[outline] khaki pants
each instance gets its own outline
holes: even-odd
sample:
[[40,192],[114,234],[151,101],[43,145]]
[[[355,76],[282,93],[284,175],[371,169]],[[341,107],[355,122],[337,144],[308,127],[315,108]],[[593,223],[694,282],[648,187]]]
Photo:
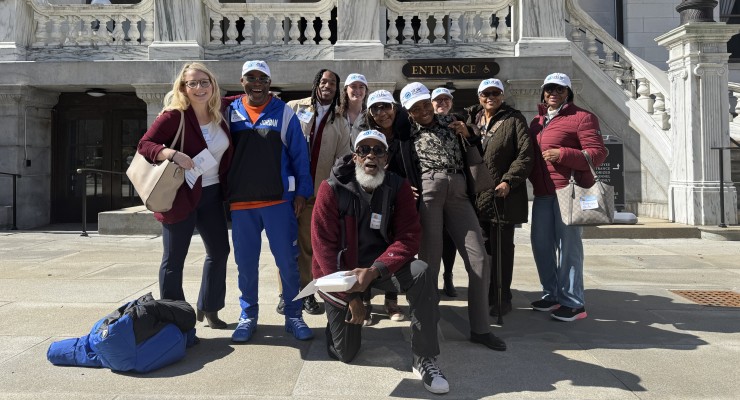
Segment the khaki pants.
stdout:
[[[311,231],[311,224],[313,207],[315,202],[315,197],[313,196],[306,200],[306,205],[298,218],[298,243],[299,249],[298,262],[298,266],[300,278],[300,289],[304,288],[312,279],[312,260]],[[282,294],[282,286],[279,278],[279,290]]]

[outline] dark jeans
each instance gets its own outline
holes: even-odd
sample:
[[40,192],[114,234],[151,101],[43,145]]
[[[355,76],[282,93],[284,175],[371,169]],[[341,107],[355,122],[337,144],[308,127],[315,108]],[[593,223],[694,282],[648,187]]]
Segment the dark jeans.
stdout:
[[182,287],[184,263],[196,227],[203,241],[207,254],[204,263],[200,290],[197,306],[199,310],[213,312],[224,308],[226,285],[226,269],[227,261],[230,250],[226,220],[223,205],[223,199],[219,184],[204,187],[198,206],[185,220],[171,224],[162,224],[163,228],[162,238],[164,250],[159,275],[160,295],[161,299],[180,300],[186,300]]
[[[416,260],[404,266],[391,277],[373,282],[371,287],[394,293],[405,292],[409,303],[409,314],[411,321],[411,341],[413,354],[422,357],[435,357],[440,353],[437,332],[437,325],[440,319],[438,306],[439,300],[435,282],[427,266],[423,261]],[[351,362],[359,351],[361,343],[361,335],[362,325],[346,323],[349,311],[348,306],[338,307],[327,301],[325,303],[328,322],[326,327],[327,349],[330,356],[346,363]]]
[[[502,280],[501,284],[502,290],[502,301],[505,303],[510,303],[512,299],[511,286],[513,274],[514,254],[515,249],[514,240],[515,224],[502,224],[501,237],[501,272]],[[486,248],[491,260],[491,276],[489,292],[489,305],[493,305],[497,303],[498,299],[498,291],[496,266],[497,260],[497,247],[498,227],[495,223],[485,222],[484,231],[486,238]]]

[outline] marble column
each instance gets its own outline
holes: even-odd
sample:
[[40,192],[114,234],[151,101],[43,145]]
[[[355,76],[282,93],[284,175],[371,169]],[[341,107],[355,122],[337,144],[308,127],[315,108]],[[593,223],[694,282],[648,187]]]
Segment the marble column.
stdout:
[[205,24],[208,20],[205,16],[204,6],[202,0],[155,0],[154,33],[154,41],[149,47],[149,60],[199,60],[204,58],[203,44],[205,40]]
[[147,126],[151,125],[159,114],[163,108],[164,95],[171,90],[172,86],[171,84],[133,84],[137,97],[141,99],[146,103],[147,109]]
[[[384,47],[380,39],[381,0],[365,0],[361,1],[351,0],[337,0],[337,41],[334,46],[334,60],[382,60],[384,56]],[[385,18],[385,12],[382,17]]]
[[[725,222],[729,224],[737,223],[737,194],[730,177],[730,152],[725,152],[724,163],[720,167],[718,151],[710,148],[729,146],[729,102],[727,94],[728,78],[728,64],[727,41],[740,30],[737,26],[710,22],[691,22],[656,38],[657,43],[669,49],[668,72],[670,83],[672,110],[670,118],[672,145],[672,158],[669,191],[669,220],[692,225],[717,225],[720,221],[720,195],[725,197]],[[721,167],[724,175],[724,193],[720,193],[719,171]]]
[[566,14],[564,0],[519,0],[520,20],[516,24],[519,28],[519,40],[515,47],[515,53],[517,57],[558,56],[566,56],[570,57],[571,45],[566,36],[565,19]]
[[[0,124],[3,128],[3,133],[0,137],[0,171],[10,173],[21,174],[21,178],[17,180],[17,199],[33,199],[33,201],[19,201],[16,207],[18,229],[27,229],[47,225],[50,221],[51,199],[51,151],[52,129],[52,107],[57,104],[59,93],[46,91],[23,85],[0,85]],[[12,206],[12,177],[2,176],[0,180],[0,206]],[[5,224],[0,220],[0,225]]]
[[33,25],[33,10],[25,0],[4,0],[0,2],[0,61],[22,61],[26,59],[26,49],[29,44],[29,40],[31,36],[31,28]]

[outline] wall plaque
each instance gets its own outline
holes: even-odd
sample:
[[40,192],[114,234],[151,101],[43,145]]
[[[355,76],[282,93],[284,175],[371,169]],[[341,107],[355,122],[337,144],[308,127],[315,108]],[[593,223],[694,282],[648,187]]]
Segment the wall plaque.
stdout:
[[454,60],[444,59],[425,59],[420,60],[412,60],[405,64],[402,69],[402,73],[408,78],[413,79],[481,79],[490,78],[496,75],[500,70],[499,65],[492,59],[458,59]]

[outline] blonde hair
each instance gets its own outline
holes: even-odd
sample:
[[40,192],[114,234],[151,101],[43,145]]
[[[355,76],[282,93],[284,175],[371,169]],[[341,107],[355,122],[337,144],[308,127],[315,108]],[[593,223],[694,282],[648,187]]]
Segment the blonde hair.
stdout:
[[207,75],[211,82],[212,94],[208,102],[208,113],[211,118],[211,122],[219,124],[223,118],[221,112],[221,98],[220,89],[214,74],[203,64],[198,62],[184,64],[182,68],[175,78],[173,84],[172,90],[165,95],[164,100],[164,107],[162,111],[175,110],[187,110],[190,106],[190,102],[184,91],[185,85],[184,75],[190,70],[202,72]]

